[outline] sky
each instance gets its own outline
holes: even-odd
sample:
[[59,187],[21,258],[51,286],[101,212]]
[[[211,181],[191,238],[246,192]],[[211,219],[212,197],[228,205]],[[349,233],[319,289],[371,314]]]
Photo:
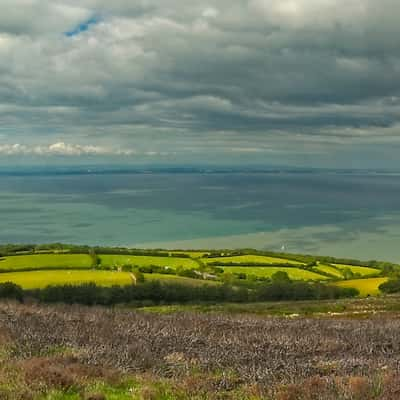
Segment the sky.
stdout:
[[250,165],[280,165],[358,168],[397,168],[400,148],[400,2],[395,0],[168,0],[1,0],[0,27],[0,165],[39,163],[203,164]]

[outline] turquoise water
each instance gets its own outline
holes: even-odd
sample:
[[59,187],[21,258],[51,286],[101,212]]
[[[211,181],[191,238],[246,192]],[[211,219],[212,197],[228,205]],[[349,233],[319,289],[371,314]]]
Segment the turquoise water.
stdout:
[[1,222],[0,243],[31,243],[56,242],[156,247],[206,248],[218,247],[251,247],[342,256],[369,259],[373,258],[387,260],[400,261],[400,177],[393,174],[274,173],[229,173],[225,174],[177,173],[136,173],[104,174],[47,174],[11,176],[7,174],[0,176],[0,214]]

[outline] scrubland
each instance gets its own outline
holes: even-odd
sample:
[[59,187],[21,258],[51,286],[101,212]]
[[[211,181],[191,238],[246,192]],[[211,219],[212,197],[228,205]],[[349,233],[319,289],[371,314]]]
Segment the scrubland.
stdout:
[[1,343],[0,399],[254,399],[289,400],[336,399],[349,400],[398,399],[400,392],[400,376],[398,370],[400,359],[400,321],[395,314],[390,313],[364,319],[345,318],[263,317],[253,315],[183,312],[166,315],[111,308],[72,306],[42,306],[31,304],[1,303],[0,308],[0,339]]

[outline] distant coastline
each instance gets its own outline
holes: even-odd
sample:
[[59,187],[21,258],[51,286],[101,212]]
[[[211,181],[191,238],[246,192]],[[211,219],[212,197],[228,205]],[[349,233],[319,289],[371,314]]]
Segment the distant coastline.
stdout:
[[27,166],[12,166],[14,167],[4,166],[0,167],[0,176],[40,176],[85,175],[132,174],[311,174],[378,175],[396,175],[400,174],[400,170],[378,169],[350,169],[342,168],[338,169],[326,168],[313,168],[286,166],[194,166],[169,165],[137,166],[115,165],[90,165],[68,166],[53,165],[43,166]]

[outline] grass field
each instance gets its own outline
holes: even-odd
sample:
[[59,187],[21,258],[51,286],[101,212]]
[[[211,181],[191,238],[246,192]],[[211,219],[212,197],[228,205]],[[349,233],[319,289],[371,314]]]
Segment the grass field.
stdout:
[[331,266],[322,264],[318,264],[318,266],[313,268],[316,272],[320,271],[326,273],[327,273],[340,279],[343,279],[343,274],[337,269]]
[[362,276],[376,275],[380,273],[381,271],[377,269],[373,268],[358,266],[349,265],[341,264],[332,264],[340,270],[349,269],[354,273],[360,274]]
[[261,277],[271,277],[275,273],[279,271],[283,271],[288,273],[290,279],[297,280],[326,280],[330,278],[310,271],[303,270],[298,268],[286,267],[258,267],[250,266],[248,267],[220,267],[224,269],[224,272],[231,273],[244,273],[248,275],[253,275]]
[[194,286],[201,286],[205,284],[212,285],[216,285],[220,283],[208,280],[193,279],[191,278],[165,274],[158,274],[154,273],[152,274],[144,274],[146,280],[153,280],[166,281],[176,283],[189,285]]
[[122,255],[99,255],[101,262],[101,266],[121,266],[125,264],[129,264],[137,266],[148,266],[152,265],[159,266],[168,266],[174,268],[180,267],[189,268],[198,268],[198,264],[193,260],[189,258],[167,257],[144,256]]
[[240,263],[244,265],[247,263],[256,264],[254,263],[267,264],[287,264],[300,265],[304,265],[303,263],[287,259],[273,257],[254,255],[240,255],[242,256],[223,257],[207,258],[203,258],[202,261],[206,263],[217,263],[215,262],[228,263],[232,262],[236,263]]
[[388,278],[368,278],[364,279],[358,279],[343,281],[334,284],[341,287],[356,288],[360,292],[360,296],[365,297],[371,294],[371,296],[380,294],[378,287],[380,285],[388,280]]
[[172,253],[177,254],[183,254],[188,255],[193,258],[199,258],[203,257],[209,253],[205,251],[184,251],[181,250],[177,251],[172,251]]
[[129,273],[102,271],[78,271],[58,270],[56,271],[36,271],[9,273],[0,274],[0,283],[9,282],[13,282],[25,289],[31,289],[42,288],[51,285],[78,284],[93,282],[101,286],[124,285],[128,285],[132,283],[132,279]]
[[90,268],[92,262],[90,256],[86,254],[38,254],[34,255],[23,255],[0,258],[0,270],[25,270],[29,269],[34,270],[53,268]]

